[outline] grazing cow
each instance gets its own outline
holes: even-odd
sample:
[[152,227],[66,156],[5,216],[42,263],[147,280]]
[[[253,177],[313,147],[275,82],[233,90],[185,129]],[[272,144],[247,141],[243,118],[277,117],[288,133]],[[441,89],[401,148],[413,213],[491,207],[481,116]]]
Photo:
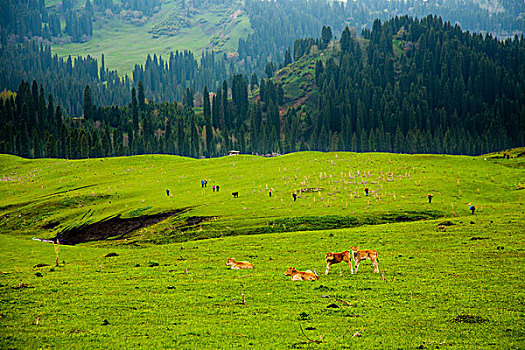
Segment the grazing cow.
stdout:
[[357,274],[358,267],[360,262],[367,259],[371,261],[374,267],[374,271],[375,273],[379,273],[378,261],[379,261],[378,256],[378,252],[375,250],[357,250],[360,248],[353,246],[355,247],[351,247],[355,264],[355,271]]
[[284,275],[287,276],[292,276],[292,280],[295,281],[313,280],[317,280],[319,279],[318,274],[309,270],[305,271],[299,271],[293,267],[289,267],[285,272]]
[[346,251],[339,253],[334,253],[330,252],[326,254],[325,259],[325,260],[327,264],[325,274],[327,275],[332,264],[334,264],[339,263],[343,261],[347,263],[351,270],[352,275],[354,273],[351,261],[351,257],[350,253],[347,249]]
[[254,268],[254,265],[248,262],[244,261],[236,261],[235,259],[231,258],[230,257],[227,261],[226,265],[231,266],[231,269],[250,269]]
[[233,192],[232,194],[234,198],[238,198],[238,192]]

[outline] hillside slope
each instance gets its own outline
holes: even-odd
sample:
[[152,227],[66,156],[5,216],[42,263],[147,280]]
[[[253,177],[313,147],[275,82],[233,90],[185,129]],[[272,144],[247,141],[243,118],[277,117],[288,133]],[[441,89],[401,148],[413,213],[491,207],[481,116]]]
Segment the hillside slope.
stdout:
[[[79,160],[26,160],[11,156],[1,156],[1,232],[43,238],[58,237],[71,244],[112,238],[112,243],[129,244],[165,243],[234,235],[350,227],[370,224],[471,216],[470,205],[476,205],[476,216],[495,211],[502,213],[523,210],[523,189],[525,182],[524,157],[507,159],[462,156],[335,153],[304,152],[273,158],[238,156],[198,160],[182,157],[157,155]],[[432,203],[428,203],[427,194],[433,194]],[[207,180],[207,187],[202,187],[201,180]],[[238,199],[231,195],[238,191]]]
[[[162,348],[214,349],[236,347],[246,349],[353,349],[357,348],[464,349],[522,348],[524,343],[523,302],[525,162],[522,149],[512,151],[508,160],[501,153],[478,157],[337,153],[302,153],[273,158],[233,156],[203,161],[165,155],[71,161],[45,159],[30,161],[11,156],[0,155],[0,344],[6,348],[86,349],[131,348],[157,349]],[[51,237],[65,228],[119,215],[126,218],[171,211],[175,208],[190,208],[182,215],[215,215],[215,220],[181,232],[174,216],[156,225],[142,228],[132,235],[74,247],[35,241],[32,237]],[[368,215],[377,218],[404,212],[403,220],[417,213],[443,212],[446,218],[332,229],[330,218]],[[379,251],[379,273],[374,273],[370,262],[363,261],[354,275],[345,264],[334,265],[326,276],[324,254],[345,251],[353,246]],[[323,226],[322,230],[225,237],[232,231],[254,225],[258,220],[271,228],[270,220],[281,220],[281,229],[306,216]],[[297,282],[282,274],[289,267],[316,271],[320,279],[316,281]],[[232,270],[224,264],[230,258],[252,262],[256,268],[248,270]],[[295,189],[299,195],[295,203],[289,194]],[[145,242],[177,242],[160,245],[146,245]],[[201,187],[200,179],[209,179],[206,189]],[[472,203],[478,208],[473,215],[468,209]],[[368,197],[363,194],[365,185],[371,190]],[[220,183],[219,193],[209,187]],[[239,198],[232,198],[231,191],[239,191]],[[209,235],[217,238],[192,241]],[[130,249],[133,242],[142,249]],[[433,193],[432,204],[426,198]]]
[[129,74],[135,65],[145,62],[148,55],[161,55],[167,58],[171,52],[189,50],[199,57],[203,51],[207,50],[219,53],[236,52],[239,38],[247,35],[251,32],[249,19],[242,10],[243,5],[242,1],[235,1],[196,7],[189,6],[184,9],[181,2],[176,0],[162,1],[162,7],[150,17],[141,17],[142,21],[134,21],[126,11],[114,14],[110,12],[99,13],[94,25],[93,36],[84,42],[74,43],[56,42],[51,49],[60,56],[90,56],[100,59],[104,54],[105,66],[112,70],[118,70],[120,75]]

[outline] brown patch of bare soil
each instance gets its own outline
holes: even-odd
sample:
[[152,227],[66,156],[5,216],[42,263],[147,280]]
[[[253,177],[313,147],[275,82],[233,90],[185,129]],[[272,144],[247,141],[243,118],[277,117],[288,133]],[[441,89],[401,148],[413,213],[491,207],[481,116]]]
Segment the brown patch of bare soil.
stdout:
[[153,225],[172,217],[186,212],[189,209],[178,209],[168,212],[129,218],[121,218],[120,215],[108,218],[102,221],[86,225],[71,228],[60,232],[54,240],[59,240],[61,244],[71,245],[114,238],[123,237],[139,229]]

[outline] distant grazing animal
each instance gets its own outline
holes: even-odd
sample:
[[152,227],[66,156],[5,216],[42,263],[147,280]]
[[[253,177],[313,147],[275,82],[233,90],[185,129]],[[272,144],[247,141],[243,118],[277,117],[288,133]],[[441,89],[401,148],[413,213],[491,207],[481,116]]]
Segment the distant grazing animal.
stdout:
[[230,257],[227,261],[226,265],[231,266],[231,269],[250,269],[254,268],[254,265],[248,262],[244,261],[236,261],[235,259],[231,258]]
[[232,194],[234,198],[238,198],[238,192],[233,192]]
[[441,231],[446,232],[446,226],[442,224],[440,225],[438,225],[438,230]]
[[355,247],[351,247],[355,264],[355,271],[357,274],[358,267],[360,262],[367,259],[371,261],[374,267],[374,271],[375,273],[379,273],[378,261],[379,261],[378,256],[378,252],[375,250],[357,250],[360,248],[353,246]]
[[350,253],[347,249],[346,251],[339,253],[334,253],[330,252],[326,254],[325,259],[325,260],[327,264],[325,274],[327,275],[332,264],[343,262],[343,261],[347,263],[351,270],[352,275],[354,273],[351,261],[351,257]]
[[299,271],[293,267],[289,267],[285,272],[284,275],[287,276],[292,276],[292,280],[295,281],[313,280],[317,280],[319,279],[318,274],[309,270],[305,271]]

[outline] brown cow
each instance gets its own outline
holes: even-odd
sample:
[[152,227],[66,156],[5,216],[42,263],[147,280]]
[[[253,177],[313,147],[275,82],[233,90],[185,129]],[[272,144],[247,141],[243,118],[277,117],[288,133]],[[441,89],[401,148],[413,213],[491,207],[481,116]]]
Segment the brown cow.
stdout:
[[292,280],[295,281],[313,280],[317,280],[319,279],[318,274],[309,270],[305,271],[299,271],[293,267],[289,267],[285,272],[284,275],[287,276],[292,276]]
[[346,251],[339,253],[334,253],[330,252],[326,254],[325,259],[325,260],[327,264],[325,274],[327,275],[332,264],[341,263],[339,262],[345,261],[348,265],[350,267],[352,275],[354,273],[351,261],[351,257],[350,253],[347,249]]
[[231,266],[231,269],[251,269],[255,266],[254,265],[248,262],[244,261],[237,261],[232,258],[229,258],[227,261],[226,265]]
[[355,264],[355,271],[357,274],[358,267],[360,262],[367,259],[371,261],[374,267],[374,271],[375,273],[379,273],[378,261],[379,261],[378,256],[378,252],[375,250],[357,250],[360,248],[353,246],[355,247],[351,247]]

